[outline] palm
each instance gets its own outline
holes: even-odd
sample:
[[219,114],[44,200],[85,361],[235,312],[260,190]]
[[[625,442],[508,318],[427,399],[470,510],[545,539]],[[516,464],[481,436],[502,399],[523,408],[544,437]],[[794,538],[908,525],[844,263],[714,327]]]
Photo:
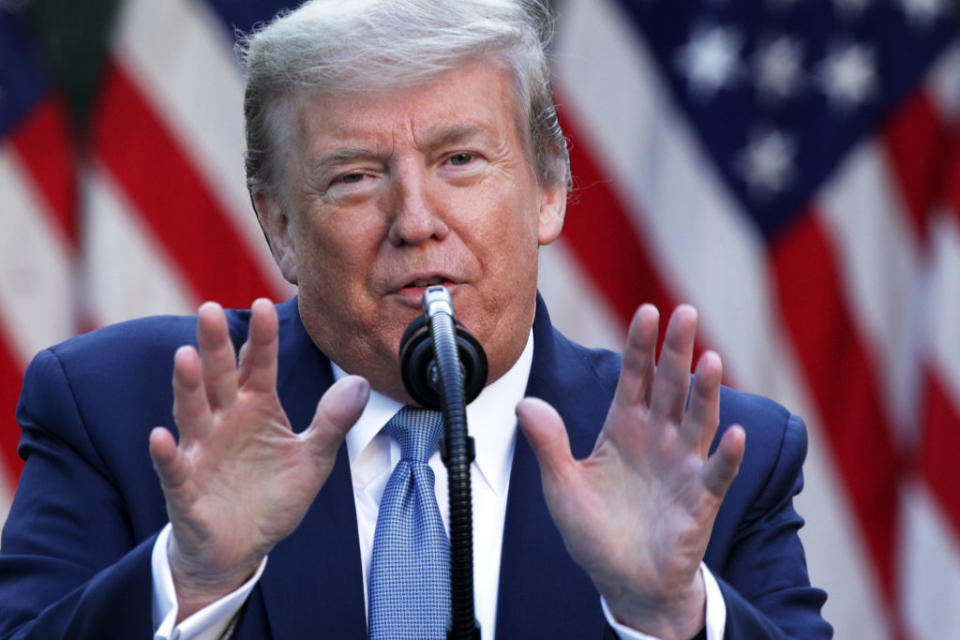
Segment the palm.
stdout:
[[276,393],[277,325],[272,303],[259,301],[254,305],[249,336],[238,368],[221,309],[213,305],[202,307],[198,319],[199,355],[192,347],[182,347],[175,356],[174,391],[174,417],[180,432],[179,446],[164,428],[151,433],[151,451],[162,485],[173,530],[171,561],[174,577],[217,583],[221,592],[236,586],[251,573],[272,547],[296,528],[331,471],[340,442],[361,411],[366,400],[368,385],[354,376],[335,385],[324,395],[312,424],[301,434],[293,433]]
[[[697,577],[712,525],[727,487],[735,476],[743,451],[742,429],[731,429],[722,440],[718,453],[707,459],[708,449],[718,424],[720,363],[716,354],[706,353],[698,364],[690,404],[686,405],[696,317],[691,308],[680,308],[671,319],[658,368],[653,366],[658,317],[653,307],[643,307],[632,322],[619,385],[593,453],[583,461],[572,460],[560,417],[545,404],[527,400],[520,408],[521,422],[540,459],[546,498],[552,514],[573,558],[589,573],[614,611],[641,622],[646,615],[677,609],[681,617],[702,611],[702,589]],[[645,631],[670,634],[648,625]]]

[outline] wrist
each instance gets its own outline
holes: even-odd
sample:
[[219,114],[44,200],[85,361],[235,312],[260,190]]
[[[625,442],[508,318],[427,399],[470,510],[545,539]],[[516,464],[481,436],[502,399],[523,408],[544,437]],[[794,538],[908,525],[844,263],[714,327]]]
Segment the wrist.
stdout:
[[705,627],[706,617],[706,587],[702,572],[698,570],[688,588],[678,593],[657,597],[653,597],[624,588],[616,589],[601,589],[601,593],[610,613],[617,622],[638,632],[665,640],[689,640],[696,637]]
[[255,573],[262,562],[262,558],[229,563],[220,568],[198,560],[184,551],[177,543],[175,534],[171,533],[168,542],[168,560],[178,607],[177,624],[203,608],[229,594],[245,583]]

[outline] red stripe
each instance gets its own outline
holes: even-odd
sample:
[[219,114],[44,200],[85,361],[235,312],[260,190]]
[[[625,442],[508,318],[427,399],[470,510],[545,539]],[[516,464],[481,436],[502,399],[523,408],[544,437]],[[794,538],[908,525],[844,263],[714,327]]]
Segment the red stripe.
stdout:
[[191,284],[196,296],[202,299],[215,299],[227,306],[246,307],[258,296],[278,295],[255,261],[242,238],[194,166],[146,99],[122,69],[113,62],[106,73],[93,133],[96,151],[145,222],[178,265],[185,280]]
[[947,193],[945,199],[957,220],[960,224],[960,130],[957,130],[952,137],[954,151],[953,156],[949,159],[946,182],[946,187]]
[[[561,112],[562,127],[570,140],[570,157],[575,186],[568,199],[568,206],[564,226],[563,238],[577,256],[581,268],[589,274],[593,283],[603,294],[626,327],[639,305],[646,302],[656,305],[664,322],[677,303],[676,298],[669,292],[638,234],[631,215],[623,204],[610,179],[601,169],[590,150],[588,137],[581,134],[572,118]],[[695,350],[698,357],[709,340],[705,340],[702,330]]]
[[4,418],[0,432],[0,463],[11,487],[15,487],[23,466],[23,461],[15,454],[20,434],[14,419],[16,407],[22,384],[24,370],[10,346],[8,335],[0,322],[0,413]]
[[960,415],[957,411],[957,406],[936,375],[928,371],[924,386],[923,438],[921,451],[922,471],[933,494],[949,519],[955,535],[960,539],[960,486],[956,453],[960,448]]
[[812,211],[808,211],[772,246],[771,260],[777,283],[777,293],[783,321],[791,337],[831,445],[832,452],[869,547],[869,553],[891,603],[896,597],[895,550],[897,523],[897,482],[899,461],[887,419],[880,407],[875,369],[852,323],[840,285],[839,270],[830,244]]
[[916,91],[909,98],[891,117],[884,126],[881,139],[887,151],[886,158],[892,169],[918,242],[924,239],[927,228],[927,219],[934,207],[944,199],[947,189],[949,161],[953,155],[953,140],[948,125],[942,121],[927,93],[923,91]]
[[76,247],[77,235],[75,217],[76,189],[71,136],[68,127],[68,118],[63,100],[58,96],[50,95],[37,105],[11,133],[10,139],[21,162],[28,170],[45,205],[44,209],[52,213],[56,224],[67,239]]

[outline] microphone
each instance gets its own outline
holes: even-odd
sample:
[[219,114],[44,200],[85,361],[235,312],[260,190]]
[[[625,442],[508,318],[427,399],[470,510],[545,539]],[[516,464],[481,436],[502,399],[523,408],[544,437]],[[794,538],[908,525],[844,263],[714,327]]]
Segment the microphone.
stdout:
[[480,640],[480,629],[475,617],[473,583],[472,519],[470,465],[474,458],[474,443],[467,430],[466,405],[478,396],[487,382],[488,364],[482,345],[455,318],[452,300],[448,291],[442,286],[430,286],[423,293],[424,315],[417,318],[409,325],[402,336],[400,350],[401,374],[405,388],[412,398],[424,407],[443,411],[444,435],[440,443],[440,452],[448,472],[450,540],[451,625],[447,631],[447,640]]
[[482,345],[455,317],[451,298],[443,286],[430,286],[424,293],[423,299],[424,315],[416,317],[406,329],[401,339],[400,354],[402,380],[407,391],[415,401],[426,408],[441,410],[442,406],[440,373],[438,368],[433,341],[439,339],[431,333],[440,331],[439,342],[449,342],[451,335],[455,342],[458,361],[454,366],[459,369],[462,380],[466,405],[472,402],[484,388],[488,375],[488,363]]

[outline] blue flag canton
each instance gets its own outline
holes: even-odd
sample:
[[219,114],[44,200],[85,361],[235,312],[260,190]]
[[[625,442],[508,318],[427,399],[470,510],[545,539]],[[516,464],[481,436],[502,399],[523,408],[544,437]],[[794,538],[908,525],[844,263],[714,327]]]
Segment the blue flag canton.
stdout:
[[934,59],[957,37],[957,11],[951,0],[621,0],[622,6],[651,47],[675,99],[690,118],[707,151],[748,215],[766,237],[772,238],[799,214],[853,145],[874,131],[925,75]]
[[0,7],[0,140],[6,138],[23,119],[47,94],[51,86],[50,75],[43,61],[40,48],[31,25],[22,14],[11,9]]

